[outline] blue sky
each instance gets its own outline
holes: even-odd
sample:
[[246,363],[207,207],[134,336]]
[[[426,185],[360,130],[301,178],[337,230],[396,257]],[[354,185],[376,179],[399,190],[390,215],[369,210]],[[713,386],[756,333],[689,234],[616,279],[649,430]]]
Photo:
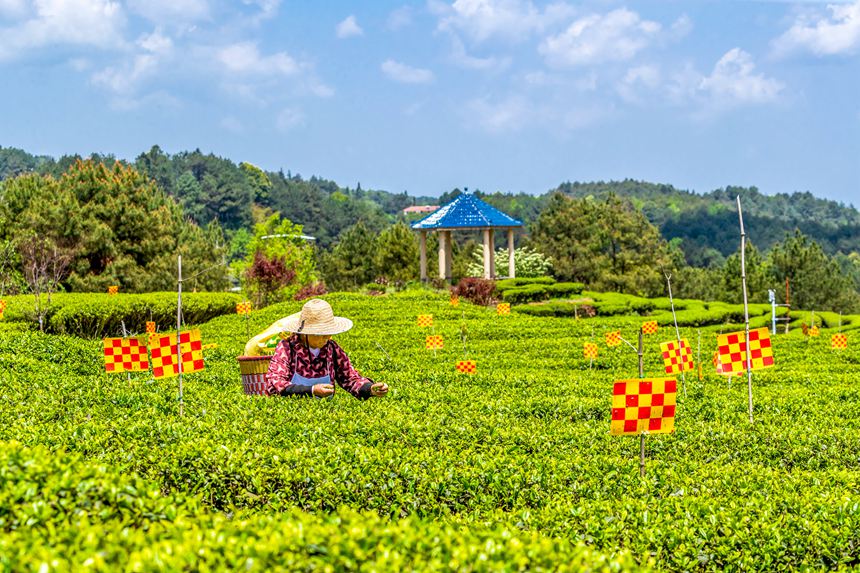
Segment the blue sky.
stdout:
[[729,185],[756,186],[765,194],[802,191],[860,206],[860,2],[706,1],[630,1],[430,0],[423,2],[292,2],[277,0],[0,0],[0,144],[48,155],[100,152],[131,159],[154,144],[171,153],[195,148],[266,168],[329,178],[343,185],[436,196],[455,187],[497,191],[542,193],[563,182],[636,178],[702,192]]

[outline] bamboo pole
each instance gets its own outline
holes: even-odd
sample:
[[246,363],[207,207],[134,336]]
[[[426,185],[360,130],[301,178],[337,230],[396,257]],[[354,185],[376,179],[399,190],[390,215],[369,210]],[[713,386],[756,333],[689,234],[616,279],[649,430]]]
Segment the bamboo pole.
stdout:
[[[664,273],[667,280],[668,292],[670,300],[670,304],[673,316],[679,355],[681,354],[681,339],[675,311],[671,286],[671,273]],[[682,386],[685,399],[687,396],[685,378],[685,372],[682,366],[681,372],[682,378]],[[681,355],[682,361],[683,364],[683,355]]]
[[177,316],[177,362],[179,385],[179,398],[180,416],[184,416],[183,378],[182,373],[182,361],[180,337],[181,323],[182,289],[182,273],[181,254],[178,257],[178,293]]
[[[638,355],[639,379],[644,378],[643,348],[644,350],[643,334],[640,326],[638,337]],[[645,445],[646,435],[644,432],[640,434],[640,477],[645,477]]]
[[[128,336],[127,330],[125,325],[124,320],[121,320],[121,323],[123,338],[127,338]],[[130,372],[126,372],[127,374],[127,379],[130,383],[131,377]]]
[[746,363],[748,387],[748,398],[749,420],[750,424],[754,422],[753,411],[752,377],[751,365],[750,338],[748,299],[745,268],[745,248],[746,236],[743,222],[740,198],[738,194],[737,199],[741,239],[740,245],[741,261],[741,274],[745,322],[745,335]]

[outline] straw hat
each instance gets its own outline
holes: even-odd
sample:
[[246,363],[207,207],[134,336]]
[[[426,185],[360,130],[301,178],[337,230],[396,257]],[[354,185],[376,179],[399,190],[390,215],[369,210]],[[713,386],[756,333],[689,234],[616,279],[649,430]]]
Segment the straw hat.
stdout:
[[280,321],[280,325],[284,331],[301,334],[318,335],[332,335],[345,332],[352,328],[353,322],[349,319],[341,317],[335,317],[329,303],[320,299],[310,299],[302,308],[301,312],[289,316]]

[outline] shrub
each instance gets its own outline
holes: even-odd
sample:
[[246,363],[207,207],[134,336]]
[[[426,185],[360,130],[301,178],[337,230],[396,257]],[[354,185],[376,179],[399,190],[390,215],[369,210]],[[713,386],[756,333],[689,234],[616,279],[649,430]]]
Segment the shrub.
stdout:
[[501,291],[533,284],[539,284],[548,285],[556,283],[554,278],[547,276],[543,276],[534,278],[520,277],[498,280],[496,284],[497,289]]
[[452,290],[453,294],[470,301],[478,305],[487,305],[491,303],[496,290],[496,286],[495,281],[487,279],[475,278],[462,278],[459,282]]
[[501,292],[502,299],[508,302],[515,303],[521,303],[549,299],[549,293],[547,289],[547,285],[534,284],[521,287],[508,289]]
[[328,291],[324,282],[320,281],[315,283],[310,284],[303,287],[293,296],[294,300],[301,301],[309,298],[316,297],[326,294]]
[[[48,331],[56,333],[86,337],[121,336],[123,322],[129,333],[141,333],[145,331],[145,322],[152,320],[163,330],[176,325],[177,305],[177,293],[151,293],[138,295],[125,295],[89,294],[84,297],[74,297],[76,301],[62,306],[51,315],[48,321]],[[241,300],[240,295],[229,293],[183,293],[182,313],[185,324],[201,324],[218,316],[235,313],[235,304]]]
[[547,290],[550,295],[550,298],[563,297],[582,294],[584,287],[583,283],[571,282],[562,282],[546,286]]
[[[539,277],[552,272],[552,262],[546,255],[527,247],[521,247],[514,250],[514,263],[516,277]],[[467,267],[467,273],[472,276],[481,276],[483,272],[483,249],[475,249],[472,256],[472,260]],[[509,252],[506,248],[494,251],[495,268],[507,272],[509,261]]]

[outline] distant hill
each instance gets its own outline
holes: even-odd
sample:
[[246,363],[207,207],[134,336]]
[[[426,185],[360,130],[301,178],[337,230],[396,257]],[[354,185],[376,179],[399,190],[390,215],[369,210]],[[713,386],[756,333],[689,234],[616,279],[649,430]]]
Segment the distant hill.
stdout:
[[[678,189],[670,185],[626,180],[606,182],[566,182],[542,195],[476,192],[486,201],[529,224],[537,218],[552,193],[559,192],[575,198],[593,196],[597,199],[611,193],[630,199],[659,228],[666,239],[678,242],[689,263],[696,266],[720,265],[726,257],[737,250],[739,240],[735,196],[741,195],[749,238],[756,246],[765,251],[797,228],[820,244],[830,254],[860,252],[860,212],[852,206],[816,197],[808,192],[765,196],[755,188],[728,187],[701,194]],[[249,163],[238,163],[196,150],[169,155],[155,146],[137,157],[132,164],[156,180],[163,189],[181,203],[187,215],[202,225],[216,218],[229,233],[250,225],[254,206],[273,209],[303,226],[306,232],[316,237],[321,248],[329,248],[344,229],[361,219],[374,231],[378,231],[396,219],[405,207],[417,204],[443,204],[457,195],[459,190],[448,191],[438,198],[413,196],[379,190],[343,187],[332,181],[313,176],[308,179],[290,172],[266,172]],[[0,147],[0,180],[30,171],[60,175],[77,157],[65,156],[58,159],[30,154],[20,149]],[[98,160],[114,162],[114,156],[93,156]]]

